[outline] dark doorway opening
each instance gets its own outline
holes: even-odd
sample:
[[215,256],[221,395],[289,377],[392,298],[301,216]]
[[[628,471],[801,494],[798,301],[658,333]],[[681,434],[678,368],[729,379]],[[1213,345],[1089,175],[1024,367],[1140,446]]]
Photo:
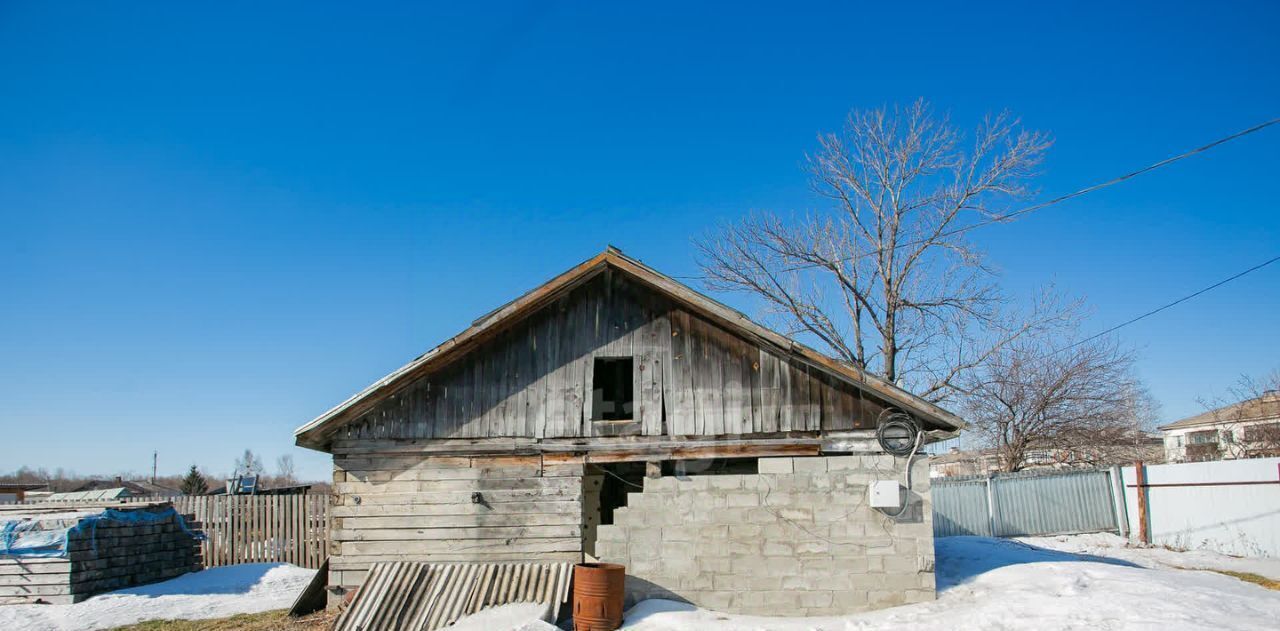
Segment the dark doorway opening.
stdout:
[[633,358],[629,357],[605,358],[599,357],[594,359],[593,380],[592,421],[618,421],[633,420]]

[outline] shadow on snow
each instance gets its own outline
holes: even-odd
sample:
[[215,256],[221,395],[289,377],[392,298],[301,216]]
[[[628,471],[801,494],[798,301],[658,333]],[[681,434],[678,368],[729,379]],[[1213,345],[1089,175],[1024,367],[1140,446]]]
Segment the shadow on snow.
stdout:
[[1129,567],[1141,567],[1131,562],[1108,557],[1062,552],[1038,547],[1012,540],[972,536],[956,536],[935,539],[936,571],[936,584],[939,592],[964,583],[980,574],[1011,565],[1047,562],[1094,562]]

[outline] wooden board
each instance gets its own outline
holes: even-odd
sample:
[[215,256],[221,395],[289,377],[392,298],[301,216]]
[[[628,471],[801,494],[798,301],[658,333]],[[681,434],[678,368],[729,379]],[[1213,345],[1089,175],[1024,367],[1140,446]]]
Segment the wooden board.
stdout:
[[[496,332],[456,362],[420,378],[349,424],[335,445],[347,440],[497,438],[587,438],[617,434],[618,428],[648,436],[746,436],[779,431],[830,431],[872,427],[873,421],[858,402],[868,398],[858,388],[794,357],[784,356],[717,323],[674,305],[670,299],[639,286],[623,275],[606,272],[559,297],[508,330]],[[633,357],[633,426],[595,426],[591,421],[594,359],[598,357]]]

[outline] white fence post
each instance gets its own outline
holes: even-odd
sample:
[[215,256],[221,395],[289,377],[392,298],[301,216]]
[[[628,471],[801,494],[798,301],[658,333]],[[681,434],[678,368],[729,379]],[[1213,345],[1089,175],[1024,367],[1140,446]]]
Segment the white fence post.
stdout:
[[1000,535],[997,530],[996,525],[998,521],[996,514],[996,505],[993,490],[993,476],[989,473],[986,479],[987,506],[989,519],[990,536],[995,537],[999,537]]
[[1121,537],[1128,538],[1130,534],[1127,509],[1127,503],[1123,477],[1123,468],[1116,465],[1111,467],[1109,472],[1112,489],[1113,505],[1118,531]]

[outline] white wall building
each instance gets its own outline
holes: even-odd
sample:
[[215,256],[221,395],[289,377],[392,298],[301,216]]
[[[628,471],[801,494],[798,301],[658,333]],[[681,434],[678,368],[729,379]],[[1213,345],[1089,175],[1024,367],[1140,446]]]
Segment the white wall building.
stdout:
[[1280,456],[1280,391],[1266,391],[1261,396],[1212,410],[1161,427],[1167,462],[1194,462]]

